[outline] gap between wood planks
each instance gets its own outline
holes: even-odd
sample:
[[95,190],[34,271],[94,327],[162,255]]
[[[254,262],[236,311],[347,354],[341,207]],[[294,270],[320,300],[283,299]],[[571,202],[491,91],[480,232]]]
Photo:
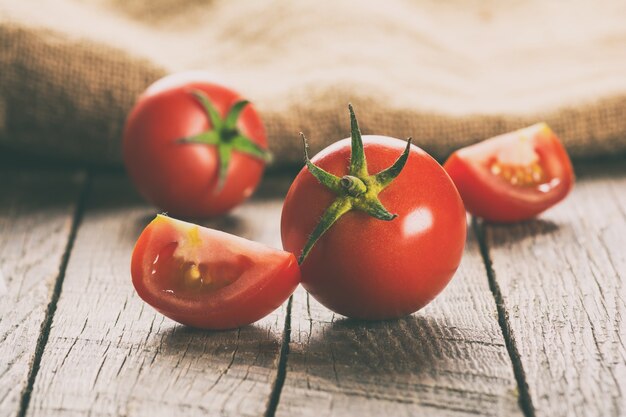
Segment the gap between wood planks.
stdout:
[[289,346],[291,339],[291,319],[293,299],[293,294],[289,298],[287,306],[283,334],[282,343],[279,356],[277,373],[268,402],[268,406],[264,415],[266,417],[274,417],[280,400],[280,397],[285,380],[287,371],[287,361],[289,353]]
[[498,315],[498,320],[503,336],[508,353],[512,363],[514,375],[517,383],[519,394],[519,404],[523,412],[526,417],[535,417],[535,411],[530,394],[529,389],[518,348],[512,333],[507,311],[504,302],[500,288],[497,282],[485,236],[484,224],[480,223],[473,215],[471,218],[471,228],[477,239],[487,274],[490,289],[494,298]]
[[91,185],[92,174],[87,172],[79,193],[78,199],[72,219],[72,222],[68,239],[59,268],[59,272],[53,288],[53,292],[46,310],[45,317],[42,322],[36,346],[33,360],[28,377],[27,383],[22,395],[18,412],[16,417],[25,417],[29,407],[32,390],[40,367],[41,361],[48,339],[53,319],[61,292],[66,271],[77,233],[79,227],[82,219]]

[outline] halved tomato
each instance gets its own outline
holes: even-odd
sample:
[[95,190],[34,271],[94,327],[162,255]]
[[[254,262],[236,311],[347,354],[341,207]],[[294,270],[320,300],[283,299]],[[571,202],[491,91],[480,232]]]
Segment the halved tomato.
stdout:
[[131,270],[133,284],[139,296],[147,303],[166,316],[182,324],[207,329],[222,329],[235,328],[255,322],[279,307],[294,291],[300,280],[300,269],[293,254],[223,232],[210,229],[164,216],[159,214],[144,230],[138,240],[132,255]]
[[493,222],[515,222],[531,218],[562,200],[570,191],[574,182],[574,172],[568,155],[557,136],[544,122],[523,129],[501,135],[461,149],[453,153],[445,163],[444,167],[457,187],[467,210],[472,214]]

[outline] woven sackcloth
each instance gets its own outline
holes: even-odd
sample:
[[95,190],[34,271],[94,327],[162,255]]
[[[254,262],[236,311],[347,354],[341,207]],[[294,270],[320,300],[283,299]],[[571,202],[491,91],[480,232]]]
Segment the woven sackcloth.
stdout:
[[272,149],[279,164],[301,161],[300,130],[308,134],[314,151],[350,133],[346,103],[354,103],[363,132],[413,138],[417,144],[441,159],[460,146],[539,121],[547,121],[563,140],[574,158],[593,157],[626,152],[626,1],[493,1],[489,0],[413,1],[327,1],[75,0],[0,0],[0,152],[19,152],[84,163],[121,164],[120,135],[126,115],[137,95],[156,79],[170,72],[193,69],[206,70],[253,101],[265,120]]

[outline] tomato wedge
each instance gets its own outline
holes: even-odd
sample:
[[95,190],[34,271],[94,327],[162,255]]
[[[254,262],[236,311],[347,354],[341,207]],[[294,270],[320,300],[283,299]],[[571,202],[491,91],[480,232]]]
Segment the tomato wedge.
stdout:
[[574,183],[574,174],[571,162],[567,153],[557,136],[544,122],[523,129],[491,138],[477,144],[463,148],[453,153],[445,163],[444,167],[457,187],[467,210],[472,214],[489,221],[507,223],[525,220],[535,216],[562,200],[570,191]]
[[133,284],[139,296],[146,302],[164,315],[180,323],[194,327],[217,330],[240,327],[259,320],[280,306],[293,292],[300,281],[300,269],[293,254],[223,232],[210,229],[164,216],[159,214],[143,231],[137,242],[132,255],[131,270]]

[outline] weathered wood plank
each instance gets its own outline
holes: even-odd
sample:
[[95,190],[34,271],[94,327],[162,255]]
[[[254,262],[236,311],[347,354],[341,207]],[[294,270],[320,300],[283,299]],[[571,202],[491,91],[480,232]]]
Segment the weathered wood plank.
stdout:
[[305,415],[310,416],[404,416],[423,415],[436,416],[487,415],[514,416],[522,414],[518,406],[516,385],[511,363],[497,319],[496,306],[488,286],[487,275],[475,239],[470,235],[461,267],[444,293],[422,311],[409,317],[395,321],[369,323],[344,319],[334,315],[299,288],[293,299],[290,352],[288,356],[286,379],[277,410],[277,416]]
[[564,202],[533,221],[513,226],[485,226],[485,237],[502,301],[508,312],[508,322],[519,353],[536,416],[617,416],[626,414],[626,295],[624,289],[626,271],[626,161],[584,171],[571,196]]
[[[136,238],[156,212],[139,201],[123,178],[96,178],[71,256],[58,305],[27,415],[32,416],[68,416],[91,415],[97,416],[260,415],[265,412],[275,378],[284,325],[285,309],[281,309],[255,324],[238,330],[221,332],[196,331],[176,324],[157,313],[136,296],[130,280],[129,265],[131,252]],[[277,245],[280,200],[261,195],[229,216],[208,225],[271,244]],[[272,189],[273,182],[265,184]]]
[[46,319],[47,310],[52,298],[55,283],[59,276],[70,233],[80,191],[84,178],[79,175],[41,171],[22,173],[16,170],[4,170],[0,171],[0,363],[0,416],[18,416],[22,396],[26,390],[40,332]]

